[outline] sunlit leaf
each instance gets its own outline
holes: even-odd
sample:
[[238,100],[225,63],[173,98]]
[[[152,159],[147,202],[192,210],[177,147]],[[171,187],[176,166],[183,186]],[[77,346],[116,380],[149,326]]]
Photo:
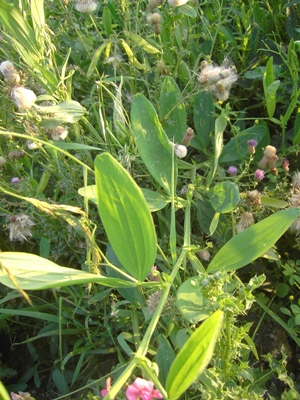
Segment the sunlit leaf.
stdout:
[[169,400],[175,400],[188,389],[200,374],[201,374],[208,364],[212,356],[223,318],[223,314],[221,311],[217,311],[203,322],[190,337],[176,357],[170,369],[166,383],[166,388]]
[[296,208],[290,208],[290,209],[278,212],[268,217],[238,234],[228,241],[218,252],[207,268],[207,272],[211,273],[221,270],[232,271],[240,268],[250,263],[265,253],[269,248],[273,246],[294,221],[300,216],[300,209]]
[[143,281],[146,277],[154,263],[156,256],[156,236],[151,214],[145,199],[140,189],[126,170],[108,153],[104,153],[95,158],[96,189],[99,213],[109,241],[117,257],[127,272],[140,281]]

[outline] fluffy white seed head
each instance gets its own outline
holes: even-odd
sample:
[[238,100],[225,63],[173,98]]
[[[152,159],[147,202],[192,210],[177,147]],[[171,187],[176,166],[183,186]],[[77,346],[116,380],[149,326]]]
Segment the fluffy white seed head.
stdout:
[[31,108],[37,99],[35,94],[32,90],[24,88],[25,87],[14,87],[11,91],[10,95],[16,106],[18,107],[19,111],[24,111]]
[[55,141],[59,141],[60,139],[65,140],[68,135],[68,131],[65,127],[61,126],[57,126],[56,128],[52,129],[50,134],[52,139]]
[[75,9],[80,12],[86,13],[95,11],[97,7],[97,3],[92,0],[80,0],[75,3]]
[[7,60],[8,61],[3,61],[0,65],[0,71],[8,82],[15,85],[16,83],[17,85],[20,81],[20,76],[15,69],[13,64],[11,62]]

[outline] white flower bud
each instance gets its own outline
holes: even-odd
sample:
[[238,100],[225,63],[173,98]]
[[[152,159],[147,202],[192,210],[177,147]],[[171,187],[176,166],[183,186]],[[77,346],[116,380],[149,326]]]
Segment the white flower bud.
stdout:
[[187,150],[186,146],[177,144],[174,145],[174,150],[177,157],[180,158],[184,158],[187,154]]
[[2,156],[0,156],[0,167],[1,169],[6,162],[6,159]]
[[36,96],[34,92],[31,90],[27,89],[23,87],[14,87],[11,91],[10,95],[16,105],[19,109],[19,111],[23,111],[31,108],[36,100]]
[[172,7],[176,7],[181,6],[187,3],[189,1],[187,0],[168,0],[168,2]]

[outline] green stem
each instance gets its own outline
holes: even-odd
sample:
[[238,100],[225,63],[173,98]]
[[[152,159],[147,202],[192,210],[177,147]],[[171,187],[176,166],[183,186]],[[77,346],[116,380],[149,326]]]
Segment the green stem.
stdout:
[[232,317],[231,313],[227,311],[225,315],[225,320],[226,338],[225,349],[224,360],[224,364],[225,376],[229,376],[231,368],[230,361],[230,354],[232,342]]
[[121,375],[114,384],[109,392],[105,397],[104,400],[111,400],[115,398],[118,393],[132,374],[137,365],[143,360],[148,350],[149,343],[158,323],[170,290],[171,286],[186,255],[186,251],[183,250],[178,259],[173,269],[169,278],[168,282],[166,282],[158,305],[140,345],[135,355]]

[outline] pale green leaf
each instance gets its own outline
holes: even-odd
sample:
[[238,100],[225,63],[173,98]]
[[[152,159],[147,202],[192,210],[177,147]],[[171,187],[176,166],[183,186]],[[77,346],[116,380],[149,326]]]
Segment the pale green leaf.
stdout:
[[250,263],[265,253],[269,248],[273,246],[294,221],[300,216],[300,209],[296,208],[290,208],[290,209],[278,212],[270,216],[245,230],[232,238],[221,248],[207,268],[207,272],[211,273],[221,270],[232,271],[240,268]]
[[18,252],[2,252],[0,255],[0,283],[13,289],[32,290],[38,290],[56,287],[66,286],[80,284],[97,283],[105,286],[114,287],[129,287],[133,284],[120,279],[109,278],[99,275],[95,275],[74,269],[60,266],[51,261],[33,254]]
[[146,277],[154,263],[156,256],[156,236],[151,214],[142,192],[127,171],[108,153],[103,153],[95,159],[96,186],[98,207],[99,213],[109,241],[117,257],[127,272],[140,281],[143,281]]
[[170,369],[166,383],[166,388],[168,395],[168,400],[175,400],[189,388],[196,379],[199,374],[201,374],[208,364],[213,355],[215,344],[220,330],[223,317],[223,313],[218,310],[203,322],[190,337],[176,357]]

